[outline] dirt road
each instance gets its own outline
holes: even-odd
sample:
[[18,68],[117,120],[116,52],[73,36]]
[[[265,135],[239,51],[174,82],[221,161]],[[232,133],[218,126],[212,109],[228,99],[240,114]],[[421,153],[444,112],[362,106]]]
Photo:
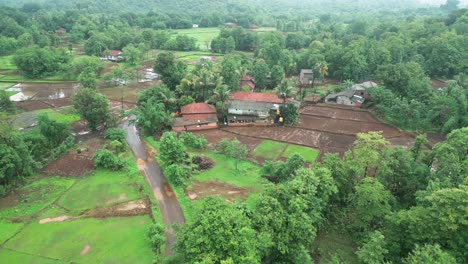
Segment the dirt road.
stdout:
[[[173,224],[181,224],[185,222],[185,219],[179,203],[175,195],[166,180],[157,163],[153,158],[148,156],[148,152],[140,138],[136,127],[127,120],[120,125],[126,132],[126,139],[134,154],[140,170],[144,174],[152,189],[155,197],[158,201],[165,225],[169,227]],[[166,228],[166,255],[172,255],[171,248],[175,241],[175,236],[172,228]]]

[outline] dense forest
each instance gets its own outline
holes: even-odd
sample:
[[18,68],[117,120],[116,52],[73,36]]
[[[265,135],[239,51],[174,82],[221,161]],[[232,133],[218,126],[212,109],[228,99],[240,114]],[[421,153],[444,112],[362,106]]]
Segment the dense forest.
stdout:
[[[380,132],[356,133],[351,149],[339,154],[325,152],[317,163],[307,161],[298,153],[280,160],[267,160],[259,165],[259,177],[270,183],[257,197],[256,203],[250,207],[241,202],[228,203],[221,199],[207,198],[191,208],[193,215],[187,223],[176,228],[175,255],[165,259],[164,263],[311,263],[320,259],[322,263],[467,263],[468,239],[468,11],[460,1],[450,0],[440,5],[428,5],[415,1],[327,1],[245,0],[213,1],[196,0],[120,1],[63,0],[23,1],[0,0],[0,40],[0,57],[18,69],[7,73],[36,81],[59,76],[61,81],[78,81],[82,86],[71,99],[76,115],[85,121],[91,131],[100,133],[112,141],[93,157],[96,166],[115,171],[122,170],[129,164],[123,157],[125,132],[115,127],[123,117],[136,116],[135,124],[152,143],[158,137],[156,158],[171,185],[184,189],[200,167],[213,165],[196,155],[203,151],[212,152],[232,162],[237,174],[239,162],[247,160],[247,147],[236,140],[224,139],[208,148],[205,137],[167,132],[184,106],[195,102],[212,104],[216,109],[220,124],[228,117],[227,101],[234,92],[250,90],[238,83],[243,76],[251,76],[255,81],[255,90],[276,95],[284,100],[279,110],[289,126],[295,128],[299,119],[298,106],[308,97],[324,99],[329,94],[351,90],[355,84],[370,81],[376,82],[363,106],[385,123],[413,136],[414,142],[405,148],[393,146]],[[2,89],[0,96],[0,197],[11,193],[46,164],[75,146],[69,125],[42,114],[37,116],[34,127],[21,131],[12,128],[17,113],[21,112]],[[351,259],[315,249],[319,234],[337,232],[351,237],[355,249]],[[158,75],[158,83],[136,94],[132,110],[124,112],[123,93],[130,83],[138,87],[139,72],[144,66]],[[160,255],[164,237],[164,227],[153,226],[146,234],[154,252]],[[121,110],[112,112],[108,101],[99,88],[121,89]],[[310,69],[314,77],[310,83],[300,86],[297,77],[303,69]],[[123,62],[104,62],[102,57],[112,52],[121,52]],[[196,32],[205,28],[217,33],[210,38],[197,39]],[[191,51],[200,53],[195,63],[187,63],[181,58]],[[435,133],[444,139],[437,143],[429,142],[426,133]],[[192,30],[196,33],[184,34],[180,30]],[[287,103],[291,98],[299,103]]]

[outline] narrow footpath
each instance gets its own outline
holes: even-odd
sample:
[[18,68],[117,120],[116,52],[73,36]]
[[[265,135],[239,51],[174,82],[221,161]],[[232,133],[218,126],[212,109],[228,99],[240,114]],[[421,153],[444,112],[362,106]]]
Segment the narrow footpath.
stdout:
[[137,129],[135,125],[131,124],[126,120],[120,125],[126,132],[126,139],[133,152],[138,164],[140,171],[144,174],[152,189],[155,197],[158,201],[163,220],[166,227],[171,227],[166,229],[166,255],[172,255],[171,247],[175,242],[175,235],[171,226],[173,224],[181,224],[185,222],[185,219],[179,203],[176,196],[167,182],[158,164],[153,158],[148,156],[148,152],[144,144],[141,140]]

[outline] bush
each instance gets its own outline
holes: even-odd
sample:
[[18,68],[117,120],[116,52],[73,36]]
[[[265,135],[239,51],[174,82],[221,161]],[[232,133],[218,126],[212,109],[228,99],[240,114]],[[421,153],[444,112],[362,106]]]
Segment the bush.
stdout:
[[203,135],[199,136],[196,136],[189,132],[182,132],[179,136],[180,140],[184,143],[184,145],[194,149],[200,150],[205,148],[207,144],[207,140],[206,139]]
[[123,152],[124,150],[124,145],[121,141],[117,140],[113,140],[110,144],[112,149],[116,152],[119,153],[119,152]]
[[125,160],[111,152],[111,151],[104,149],[96,151],[96,152],[93,157],[94,162],[97,167],[101,167],[113,170],[118,170],[122,169],[125,165]]
[[161,247],[165,241],[164,226],[158,223],[153,223],[155,224],[150,225],[147,230],[147,237],[150,242],[151,246],[155,252],[160,253]]
[[126,134],[124,130],[120,128],[110,128],[105,131],[105,138],[113,141],[116,140],[123,143],[125,140],[125,138]]
[[192,159],[192,163],[196,165],[197,165],[199,170],[206,170],[211,168],[214,166],[214,162],[210,159],[206,157],[200,156],[194,156]]
[[186,179],[189,177],[190,171],[187,166],[183,165],[175,164],[171,164],[173,165],[168,166],[165,171],[165,174],[172,183],[177,186],[184,186],[186,182]]

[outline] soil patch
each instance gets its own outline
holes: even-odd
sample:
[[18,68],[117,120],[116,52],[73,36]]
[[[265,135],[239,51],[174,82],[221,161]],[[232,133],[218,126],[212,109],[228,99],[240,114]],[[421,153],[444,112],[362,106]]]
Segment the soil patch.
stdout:
[[262,139],[260,139],[253,137],[241,135],[238,135],[224,131],[224,130],[217,129],[213,129],[211,130],[197,131],[191,132],[195,135],[201,135],[205,136],[205,137],[210,144],[215,145],[219,143],[223,138],[229,138],[227,139],[237,138],[241,143],[246,145],[248,149],[249,152],[255,149],[256,146],[262,142]]
[[91,248],[91,245],[90,244],[86,244],[82,250],[81,249],[80,255],[84,255],[88,253]]
[[100,207],[84,212],[84,215],[87,217],[97,218],[120,217],[134,216],[143,215],[148,215],[151,211],[150,207],[145,201],[141,200],[135,200],[137,201],[132,201],[119,204],[109,207]]
[[15,103],[17,107],[26,111],[31,111],[43,109],[53,108],[52,106],[44,102],[35,100],[29,100],[25,101],[15,102]]
[[[102,149],[106,141],[104,139],[97,137],[93,137],[83,142],[81,146],[81,151],[80,155],[89,157],[91,159],[93,155],[94,155],[96,151]],[[72,152],[76,152],[76,150],[72,150]]]
[[221,183],[217,180],[205,182],[202,182],[194,180],[189,188],[185,189],[185,194],[192,200],[197,200],[202,199],[206,197],[219,196],[225,198],[229,202],[233,202],[239,199],[244,202],[248,198],[249,194],[249,189],[237,187],[226,183]]
[[85,175],[90,172],[94,169],[94,164],[89,156],[73,154],[65,154],[56,160],[51,162],[45,167],[42,170],[43,173],[56,175],[67,176],[81,176]]
[[21,198],[21,196],[19,193],[15,192],[5,197],[0,199],[0,208],[8,208],[13,207],[18,203]]
[[80,120],[76,121],[71,124],[73,133],[78,133],[76,134],[84,133],[89,131],[89,129],[87,125],[87,121],[83,120]]
[[75,219],[75,217],[65,216],[67,215],[63,215],[58,217],[52,218],[46,218],[39,220],[38,224],[43,224],[51,222],[63,222],[67,220],[74,219]]

